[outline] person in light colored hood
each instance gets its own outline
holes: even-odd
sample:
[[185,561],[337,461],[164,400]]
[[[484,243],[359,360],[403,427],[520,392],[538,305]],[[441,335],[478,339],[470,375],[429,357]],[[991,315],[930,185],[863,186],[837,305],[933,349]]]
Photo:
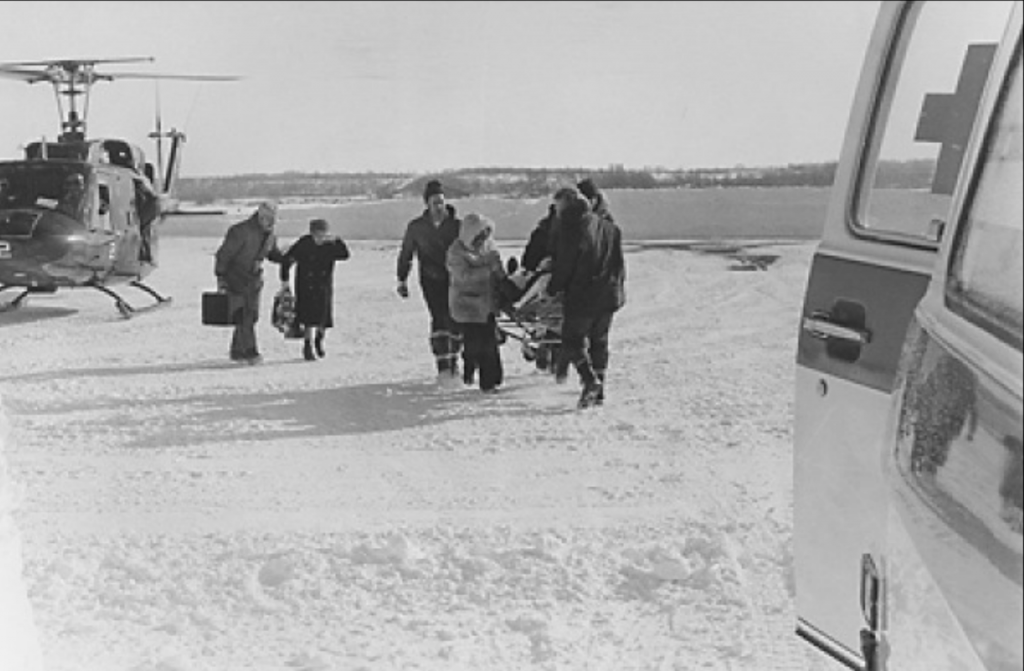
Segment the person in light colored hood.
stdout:
[[475,375],[479,371],[479,388],[485,392],[493,392],[503,381],[503,368],[500,354],[496,318],[499,307],[501,282],[506,278],[506,271],[493,240],[495,226],[492,220],[472,212],[462,220],[457,238],[448,249],[446,263],[450,277],[449,292],[449,307],[453,321],[462,335],[463,382],[473,385]]

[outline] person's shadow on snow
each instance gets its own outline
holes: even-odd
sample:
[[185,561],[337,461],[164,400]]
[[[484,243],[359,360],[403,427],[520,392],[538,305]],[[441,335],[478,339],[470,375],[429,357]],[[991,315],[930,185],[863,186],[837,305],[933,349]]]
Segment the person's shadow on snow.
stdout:
[[[571,413],[573,406],[566,404],[554,407],[531,403],[528,395],[502,393],[484,398],[474,387],[453,388],[422,380],[390,381],[313,389],[280,389],[272,391],[230,391],[163,398],[136,398],[127,403],[117,392],[115,380],[110,381],[109,395],[21,408],[15,399],[9,402],[11,412],[23,414],[74,412],[75,418],[67,420],[77,434],[86,437],[91,433],[113,437],[121,447],[150,448],[221,442],[258,442],[290,438],[340,436],[396,431],[484,415],[511,417]],[[16,376],[2,381],[34,382],[81,377],[119,377],[127,375],[211,372],[220,375],[225,368],[245,370],[245,365],[216,362],[147,366],[131,368],[119,367],[55,371]]]
[[[157,415],[174,414],[175,426],[162,426],[155,431],[140,418],[137,437],[130,444],[135,447],[154,447],[226,440],[225,431],[231,431],[227,439],[249,442],[286,438],[338,436],[395,431],[458,420],[488,412],[504,415],[550,414],[553,410],[525,407],[521,404],[493,402],[482,408],[479,395],[473,389],[455,390],[440,387],[433,381],[398,381],[299,391],[294,390],[226,395],[210,395],[157,402],[153,405],[181,405],[180,409],[164,407]],[[130,430],[122,421],[120,431]]]

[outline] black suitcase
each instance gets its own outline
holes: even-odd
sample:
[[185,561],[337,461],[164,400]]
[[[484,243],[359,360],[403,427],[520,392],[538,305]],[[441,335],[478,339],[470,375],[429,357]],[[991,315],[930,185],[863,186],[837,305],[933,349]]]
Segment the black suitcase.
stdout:
[[202,297],[202,324],[217,326],[233,326],[239,322],[241,315],[241,296],[220,292],[203,292]]

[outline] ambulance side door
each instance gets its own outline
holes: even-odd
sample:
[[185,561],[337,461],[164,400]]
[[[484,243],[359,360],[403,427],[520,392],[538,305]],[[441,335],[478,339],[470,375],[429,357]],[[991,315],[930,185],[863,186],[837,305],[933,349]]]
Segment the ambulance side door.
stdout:
[[859,634],[867,625],[861,604],[865,574],[875,570],[868,558],[884,546],[887,509],[881,447],[898,363],[910,317],[928,285],[960,175],[964,152],[994,55],[1013,2],[885,2],[881,9],[867,50],[848,125],[822,237],[811,264],[799,330],[795,394],[794,499],[794,565],[798,634],[839,662],[852,669],[865,668]]

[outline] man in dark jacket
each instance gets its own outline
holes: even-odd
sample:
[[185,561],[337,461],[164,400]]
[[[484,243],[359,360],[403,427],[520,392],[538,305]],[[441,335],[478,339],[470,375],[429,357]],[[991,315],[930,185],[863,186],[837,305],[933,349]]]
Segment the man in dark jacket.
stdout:
[[552,203],[549,207],[546,216],[539,221],[531,233],[522,257],[522,267],[531,272],[537,272],[543,260],[551,256],[550,240],[553,223],[557,218],[556,206]]
[[426,184],[423,196],[426,207],[422,214],[407,224],[397,261],[397,292],[403,299],[409,296],[407,281],[414,256],[417,260],[420,287],[430,315],[430,329],[429,344],[435,359],[438,376],[442,378],[458,378],[458,358],[461,348],[461,337],[455,329],[450,315],[448,298],[449,280],[446,258],[448,248],[459,235],[460,224],[454,208],[446,203],[443,187],[438,180],[431,180]]
[[[527,287],[542,273],[550,271],[553,262],[554,246],[554,232],[558,219],[556,206],[553,202],[549,206],[546,216],[538,221],[529,238],[522,257],[522,268],[529,273]],[[560,360],[559,347],[555,344],[544,344],[536,347],[532,354],[535,358],[535,364],[538,370],[556,372],[555,362]],[[545,341],[558,341],[558,335],[549,329],[538,335]]]
[[280,263],[283,259],[283,253],[278,249],[274,229],[277,213],[277,204],[264,200],[250,217],[230,227],[216,253],[215,270],[218,289],[233,296],[233,301],[240,306],[240,317],[235,324],[230,350],[230,356],[232,360],[255,364],[262,361],[256,342],[255,325],[258,320],[261,290],[263,286],[262,266],[265,258]]
[[564,360],[574,365],[584,385],[577,407],[583,408],[603,404],[605,378],[609,357],[609,333],[613,316],[625,303],[625,267],[620,230],[610,217],[601,217],[593,212],[589,203],[577,190],[569,188],[560,190],[555,196],[561,227],[551,280],[547,288],[549,294],[563,293],[562,355]]

